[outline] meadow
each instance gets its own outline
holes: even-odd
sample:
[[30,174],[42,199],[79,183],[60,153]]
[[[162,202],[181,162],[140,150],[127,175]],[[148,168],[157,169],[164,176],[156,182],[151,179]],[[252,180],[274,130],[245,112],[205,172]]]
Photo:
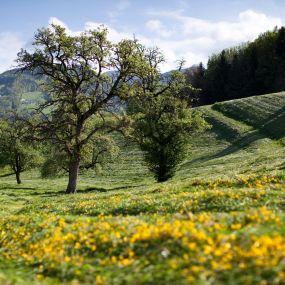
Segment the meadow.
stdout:
[[130,142],[120,139],[121,152],[114,162],[109,164],[100,172],[84,172],[80,177],[77,195],[65,195],[66,177],[44,181],[36,171],[23,173],[23,185],[17,185],[14,177],[7,168],[0,173],[0,284],[6,285],[19,284],[171,284],[179,285],[188,284],[285,284],[285,205],[284,140],[285,92],[225,102],[199,108],[212,126],[206,133],[188,138],[191,144],[187,158],[180,166],[174,178],[165,183],[156,183],[144,165],[141,151]]

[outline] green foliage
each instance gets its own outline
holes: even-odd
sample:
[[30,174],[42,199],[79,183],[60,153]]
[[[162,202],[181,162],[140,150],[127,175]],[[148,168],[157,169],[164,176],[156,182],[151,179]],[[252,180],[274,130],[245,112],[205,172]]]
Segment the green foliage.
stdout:
[[[47,79],[43,84],[45,92],[49,94],[49,100],[37,108],[38,123],[31,126],[31,131],[40,140],[48,141],[57,148],[56,152],[64,153],[66,165],[65,166],[69,173],[69,180],[66,193],[75,193],[79,169],[84,167],[89,168],[96,166],[98,153],[114,153],[114,148],[110,141],[102,138],[108,133],[117,130],[121,131],[125,127],[125,118],[116,114],[116,99],[132,96],[139,87],[137,83],[148,71],[152,69],[145,57],[145,48],[135,40],[123,40],[116,44],[111,43],[107,38],[108,30],[101,26],[91,31],[87,31],[76,36],[68,35],[64,27],[52,24],[51,28],[42,29],[37,32],[34,43],[35,49],[32,54],[23,49],[18,55],[18,63],[26,70],[31,70],[40,75],[44,75]],[[58,161],[54,158],[46,164],[46,169],[57,169],[52,162]],[[102,143],[104,147],[98,147],[98,143]],[[100,164],[103,160],[100,154]],[[110,146],[110,150],[105,149]],[[48,171],[43,171],[46,175]]]
[[[109,135],[99,135],[93,136],[91,140],[86,144],[82,150],[82,159],[80,167],[82,173],[84,170],[93,169],[98,173],[103,169],[105,165],[117,157],[119,152],[119,148],[116,143],[114,139]],[[42,178],[54,178],[59,177],[65,175],[68,171],[69,161],[68,157],[65,152],[60,151],[56,146],[48,145],[46,152],[46,159],[41,168],[41,174]]]
[[208,61],[207,69],[204,69],[202,64],[193,67],[185,71],[186,81],[194,87],[202,90],[196,94],[196,105],[205,105],[228,100],[247,97],[264,94],[283,91],[285,88],[285,67],[285,51],[284,47],[285,37],[285,28],[281,26],[280,30],[276,28],[272,31],[268,31],[262,34],[254,41],[240,44],[239,46],[231,47],[211,56]]
[[44,93],[40,91],[39,77],[35,75],[30,72],[17,69],[13,69],[0,74],[0,116],[3,116],[11,111],[31,109],[35,105],[43,101]]
[[59,177],[65,174],[65,171],[68,171],[66,167],[68,166],[68,161],[65,153],[58,151],[59,150],[55,148],[51,146],[47,148],[49,152],[45,154],[46,158],[44,162],[41,167],[41,177],[46,179],[49,178],[54,178]]
[[187,153],[187,146],[189,143],[189,134],[195,132],[203,130],[206,125],[199,112],[194,112],[188,108],[186,102],[172,96],[168,91],[161,95],[149,98],[140,103],[141,111],[135,116],[135,121],[133,126],[134,130],[133,136],[137,139],[138,143],[143,151],[146,162],[150,170],[159,182],[166,181],[174,175],[177,166],[184,158]]
[[285,89],[284,72],[285,61],[284,60],[284,42],[285,36],[284,28],[277,29],[261,34],[255,41],[227,49],[210,57],[204,79],[204,92],[207,96],[206,104],[238,98],[248,97],[250,96],[269,93],[282,91]]
[[159,65],[165,60],[158,49],[148,50],[146,56],[154,69],[149,71],[141,82],[141,87],[140,92],[135,97],[128,100],[128,113],[133,115],[133,130],[132,137],[136,140],[144,154],[145,161],[158,182],[162,182],[168,180],[173,176],[178,165],[183,159],[187,152],[188,139],[190,133],[204,129],[207,125],[198,112],[191,112],[190,107],[192,92],[185,97],[187,91],[196,91],[191,85],[186,84],[186,79],[184,75],[181,71],[183,64],[183,60],[179,64],[178,69],[163,76],[159,72]]
[[20,184],[21,182],[20,174],[24,171],[35,167],[39,165],[42,161],[40,153],[37,149],[36,146],[27,141],[27,127],[22,121],[18,121],[14,118],[4,120],[3,118],[0,122],[0,167],[9,166],[16,175],[17,183]]
[[[207,95],[205,92],[205,77],[206,69],[203,64],[202,61],[199,65],[190,67],[184,71],[185,81],[186,82],[188,86],[187,87],[182,89],[181,92],[180,98],[187,101],[189,106],[195,107],[207,104]],[[189,86],[193,86],[190,89]]]

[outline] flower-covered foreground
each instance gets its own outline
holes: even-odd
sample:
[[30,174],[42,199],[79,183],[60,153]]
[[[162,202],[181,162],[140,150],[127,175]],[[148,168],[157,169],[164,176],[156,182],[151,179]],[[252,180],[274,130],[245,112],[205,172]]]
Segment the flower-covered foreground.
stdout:
[[285,216],[283,212],[284,202],[284,178],[280,176],[264,176],[262,177],[242,177],[232,180],[198,181],[182,184],[170,184],[159,187],[151,187],[144,191],[137,190],[121,193],[81,194],[67,198],[65,205],[61,199],[68,197],[58,197],[35,201],[22,208],[19,214],[0,219],[0,259],[6,264],[12,264],[30,271],[30,284],[108,284],[285,284]]

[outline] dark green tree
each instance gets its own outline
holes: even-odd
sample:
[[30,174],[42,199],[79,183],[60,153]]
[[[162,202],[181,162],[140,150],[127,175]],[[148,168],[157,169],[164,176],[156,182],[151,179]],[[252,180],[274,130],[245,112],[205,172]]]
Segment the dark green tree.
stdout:
[[215,76],[213,81],[214,93],[217,97],[216,99],[214,97],[214,102],[215,100],[221,101],[229,99],[230,99],[230,97],[228,93],[228,82],[230,70],[230,64],[227,58],[225,49],[223,50],[220,55],[217,63]]
[[147,50],[146,57],[152,68],[144,80],[140,82],[141,86],[141,93],[134,97],[129,101],[128,110],[132,116],[133,122],[132,126],[133,130],[132,136],[144,152],[144,157],[149,169],[154,175],[158,182],[162,182],[167,180],[173,176],[179,163],[184,159],[187,150],[190,134],[205,128],[207,124],[198,112],[192,112],[189,106],[189,98],[186,99],[181,96],[181,91],[186,88],[193,89],[193,87],[187,85],[185,81],[185,77],[181,70],[183,62],[182,61],[177,71],[169,73],[167,78],[161,79],[161,75],[159,71],[159,66],[164,60],[164,58],[158,49]]
[[180,162],[184,159],[187,152],[191,133],[201,130],[205,127],[206,123],[198,112],[193,112],[188,106],[186,102],[174,97],[168,90],[161,95],[148,98],[141,106],[141,112],[136,114],[133,127],[134,131],[133,135],[141,148],[144,152],[144,157],[149,169],[154,175],[158,182],[162,182],[167,180],[173,176]]
[[278,61],[278,64],[276,64],[276,75],[274,84],[275,90],[273,91],[278,91],[285,90],[285,28],[281,27],[278,32],[276,43],[276,61]]
[[[198,106],[208,104],[209,102],[208,98],[205,92],[205,77],[206,69],[203,64],[202,61],[198,66],[194,66],[186,70],[184,73],[187,86],[186,88],[182,90],[182,95],[181,99],[184,99],[189,102],[189,106]],[[189,90],[189,86],[194,87]]]
[[211,56],[208,62],[205,79],[205,90],[212,103],[232,99],[245,97],[273,92],[277,92],[285,89],[284,78],[284,60],[282,59],[284,40],[284,31],[282,27],[279,31],[276,27],[273,31],[269,31],[262,34],[254,41],[224,50],[220,53]]

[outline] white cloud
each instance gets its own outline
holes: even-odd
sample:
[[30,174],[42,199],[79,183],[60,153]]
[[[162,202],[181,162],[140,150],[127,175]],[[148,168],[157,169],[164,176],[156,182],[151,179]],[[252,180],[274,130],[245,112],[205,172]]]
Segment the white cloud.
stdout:
[[[174,58],[184,58],[187,62],[187,66],[197,63],[201,61],[206,63],[208,56],[225,48],[255,39],[259,34],[268,30],[272,30],[276,26],[281,26],[282,22],[280,18],[268,16],[262,13],[259,13],[252,10],[248,10],[240,13],[238,17],[237,21],[219,21],[215,22],[182,15],[183,10],[173,11],[153,11],[148,11],[148,15],[155,18],[148,21],[145,25],[151,33],[151,37],[154,42],[165,51],[166,56],[169,60],[167,67],[173,67]],[[171,36],[166,39],[164,31],[172,31]],[[171,23],[167,26],[162,22]],[[158,35],[159,31],[161,34],[160,38]]]
[[13,33],[0,33],[0,72],[4,72],[5,70],[10,69],[16,66],[15,60],[17,56],[17,54],[24,45],[24,44],[18,35]]
[[64,28],[68,31],[71,31],[67,28],[69,27],[63,22],[62,21],[55,17],[50,17],[48,23],[50,25],[55,24],[53,25],[58,25]]
[[82,32],[80,31],[74,31],[70,30],[68,26],[62,21],[55,17],[50,17],[48,23],[48,24],[50,28],[52,24],[57,25],[62,27],[67,31],[65,32],[69,35],[74,35],[72,36],[78,35]]
[[115,9],[112,10],[108,12],[108,14],[112,21],[116,21],[116,18],[119,16],[127,9],[131,6],[131,2],[127,0],[122,0],[120,1],[115,5]]
[[85,30],[90,30],[98,28],[101,24],[102,25],[108,29],[108,38],[113,42],[117,42],[121,40],[122,39],[126,38],[130,38],[134,37],[130,34],[125,32],[120,32],[117,30],[108,25],[102,23],[94,22],[86,22],[85,25]]
[[89,21],[84,24],[84,28],[83,31],[74,31],[70,30],[68,26],[63,22],[57,18],[52,16],[49,20],[49,25],[54,24],[64,27],[69,35],[78,35],[84,31],[86,31],[96,29],[100,26],[105,26],[108,30],[108,38],[113,42],[117,42],[125,38],[133,38],[133,35],[130,34],[125,32],[121,32],[113,28],[109,25],[99,22],[95,22]]
[[[186,66],[202,62],[206,63],[208,58],[212,53],[220,51],[225,48],[255,39],[259,34],[268,30],[272,30],[276,26],[281,26],[282,22],[280,18],[270,16],[250,10],[244,11],[240,13],[235,21],[212,21],[191,17],[185,16],[183,10],[171,11],[156,11],[152,10],[147,12],[148,19],[145,23],[145,29],[139,34],[134,35],[142,43],[147,46],[157,46],[162,49],[167,61],[163,66],[161,70],[166,71],[175,68],[178,60],[182,58],[186,60]],[[12,67],[13,60],[16,58],[17,53],[24,44],[17,35],[8,33],[4,34],[0,34],[0,72]],[[126,31],[116,28],[114,24],[107,25],[103,23],[93,22],[88,21],[84,25],[84,30],[94,29],[103,24],[109,31],[109,39],[115,43],[124,38],[134,38],[133,28]],[[63,26],[69,34],[76,35],[81,31],[73,31],[63,22],[54,16],[49,19],[49,25],[52,23]],[[117,9],[120,13],[129,7],[130,1],[124,0],[117,3]]]
[[[174,41],[167,42],[167,46],[165,46],[165,41],[159,38],[154,38],[148,37],[144,35],[135,35],[135,37],[143,44],[149,47],[157,46],[161,48],[164,54],[167,61],[162,67],[162,71],[167,71],[176,67],[177,60],[183,58],[179,53],[179,57],[176,50],[180,48],[180,42],[177,43]],[[97,22],[92,22],[90,21],[85,23],[84,30],[90,30],[98,28],[101,25],[105,26],[108,30],[108,38],[113,42],[117,42],[123,39],[127,38],[131,39],[134,38],[134,34],[129,33],[127,32],[119,31],[111,26],[103,23]],[[69,34],[74,35],[80,33],[80,31],[74,31],[70,30],[66,24],[60,20],[54,17],[49,19],[49,24],[54,23],[62,26],[66,29]]]
[[[183,10],[171,11],[155,11],[153,10],[148,12],[148,16],[153,18],[145,22],[145,26],[147,30],[143,34],[135,35],[142,43],[148,46],[158,46],[163,52],[167,61],[162,67],[162,71],[166,71],[175,68],[177,64],[177,60],[186,59],[186,67],[201,62],[206,64],[209,56],[214,53],[226,48],[255,39],[261,33],[272,29],[276,26],[281,26],[282,23],[280,18],[268,16],[262,13],[258,13],[252,10],[248,10],[240,13],[236,21],[219,21],[215,22],[197,18],[184,16]],[[111,26],[105,25],[109,31],[109,40],[116,42],[124,38],[133,38],[133,33],[121,31]],[[103,23],[93,22],[85,22],[85,30],[96,28]],[[60,24],[68,29],[66,25],[56,18],[52,18],[55,22]]]
[[156,20],[149,20],[146,24],[147,29],[148,29],[153,32],[157,33],[157,34],[167,38],[168,37],[170,37],[173,33],[172,31],[167,29],[161,22],[162,21]]

